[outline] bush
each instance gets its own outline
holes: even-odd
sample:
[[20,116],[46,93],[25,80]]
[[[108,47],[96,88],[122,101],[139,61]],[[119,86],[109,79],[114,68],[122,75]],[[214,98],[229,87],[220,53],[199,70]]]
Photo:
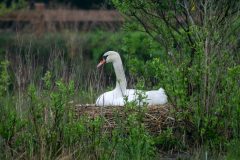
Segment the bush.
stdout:
[[[8,78],[7,63],[2,63],[2,69],[1,74],[2,80],[0,84],[1,102],[6,102],[1,104],[0,142],[1,148],[0,158],[5,159],[17,158],[21,155],[25,159],[53,159],[68,156],[74,159],[80,157],[84,159],[124,159],[128,158],[135,159],[151,159],[154,155],[155,150],[153,140],[144,127],[142,120],[146,108],[136,108],[136,104],[128,104],[125,113],[126,117],[120,117],[117,112],[115,115],[117,126],[111,133],[105,133],[103,129],[105,121],[104,117],[97,117],[93,119],[83,116],[78,119],[75,116],[71,100],[74,93],[74,85],[72,81],[65,83],[61,80],[52,83],[52,77],[50,72],[47,71],[43,79],[44,85],[42,89],[37,88],[34,84],[29,85],[26,99],[27,108],[20,114],[17,113],[16,107],[12,100],[14,99],[12,95],[7,95]],[[132,109],[136,110],[129,114]]]

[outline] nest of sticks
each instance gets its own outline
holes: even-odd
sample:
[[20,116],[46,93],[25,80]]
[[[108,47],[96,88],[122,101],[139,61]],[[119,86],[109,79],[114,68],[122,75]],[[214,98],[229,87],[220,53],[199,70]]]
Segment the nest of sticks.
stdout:
[[109,131],[113,129],[116,125],[116,114],[122,118],[127,117],[127,114],[134,113],[139,113],[143,114],[143,119],[142,121],[146,127],[151,133],[156,134],[161,133],[162,130],[168,127],[173,126],[174,126],[176,121],[175,120],[171,114],[171,110],[172,106],[168,104],[164,105],[154,105],[145,107],[143,112],[141,112],[144,109],[134,108],[127,108],[119,106],[117,108],[116,106],[112,107],[98,107],[93,104],[88,104],[84,105],[75,105],[75,109],[76,117],[79,118],[82,116],[86,116],[91,119],[93,119],[100,116],[104,118],[104,128]]

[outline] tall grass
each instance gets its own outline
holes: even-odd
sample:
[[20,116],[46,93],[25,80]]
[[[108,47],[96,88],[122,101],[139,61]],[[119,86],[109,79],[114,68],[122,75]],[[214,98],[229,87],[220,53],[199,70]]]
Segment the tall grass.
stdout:
[[71,101],[74,94],[74,85],[73,81],[67,82],[63,82],[63,80],[58,80],[53,83],[51,72],[47,72],[43,78],[43,85],[41,90],[33,84],[29,85],[25,99],[25,109],[20,117],[16,110],[16,106],[14,102],[14,95],[8,95],[6,87],[9,86],[9,79],[6,68],[8,64],[3,62],[1,76],[3,79],[1,82],[1,102],[7,102],[1,104],[1,121],[0,126],[1,144],[1,159],[59,159],[63,158],[74,159],[149,159],[154,156],[153,138],[147,133],[140,117],[143,115],[139,110],[129,114],[129,108],[133,108],[132,104],[126,105],[125,113],[126,117],[120,117],[116,114],[117,127],[107,134],[103,129],[105,121],[104,117],[99,116],[93,119],[85,117],[76,118]]
[[[85,45],[89,42],[88,38],[93,39],[90,35],[83,37],[77,37],[73,34],[68,37],[64,37],[69,35],[64,33],[59,37],[55,35],[51,36],[41,37],[40,40],[31,35],[25,35],[14,37],[12,39],[14,43],[4,46],[6,54],[3,62],[1,66],[1,116],[0,131],[1,159],[56,159],[60,158],[81,159],[124,159],[128,158],[135,159],[148,159],[154,156],[154,150],[152,138],[147,132],[142,124],[136,118],[138,112],[129,115],[123,119],[118,121],[119,127],[112,131],[112,134],[104,132],[103,127],[105,121],[104,117],[98,117],[93,120],[86,117],[75,118],[73,108],[74,104],[79,103],[94,103],[97,95],[104,90],[105,83],[112,80],[105,80],[103,74],[103,70],[96,71],[96,65],[98,58],[102,53],[91,53]],[[137,122],[139,125],[135,126]]]
[[[238,157],[238,152],[231,152],[233,148],[238,149],[239,131],[239,65],[233,65],[228,68],[218,84],[219,89],[216,93],[214,103],[215,107],[208,116],[202,116],[203,109],[198,101],[200,95],[195,89],[192,96],[188,96],[186,78],[193,84],[201,84],[198,80],[201,69],[197,63],[190,71],[193,77],[186,77],[185,71],[188,58],[187,56],[175,64],[167,60],[169,55],[164,55],[161,47],[144,34],[138,32],[129,34],[124,32],[114,33],[99,32],[90,33],[74,33],[68,32],[48,34],[37,37],[31,34],[5,35],[1,36],[0,51],[3,61],[1,65],[0,94],[1,119],[0,126],[0,141],[1,159],[58,159],[62,158],[75,159],[153,159],[159,149],[166,152],[194,152],[193,158],[209,158],[220,157],[227,151],[226,158]],[[177,121],[174,127],[165,128],[162,132],[154,136],[148,133],[143,124],[141,119],[146,108],[140,108],[135,104],[129,104],[125,106],[126,117],[121,117],[116,112],[115,119],[118,126],[110,133],[105,133],[103,128],[105,120],[102,116],[92,119],[82,117],[76,120],[72,107],[77,103],[94,103],[98,95],[114,86],[114,74],[112,68],[108,65],[103,69],[97,70],[95,66],[103,53],[108,50],[115,50],[121,53],[125,66],[130,87],[140,87],[140,89],[152,89],[164,87],[169,97],[169,101],[173,106],[171,113]],[[132,113],[128,111],[133,108],[137,109]],[[222,154],[215,154],[220,150]]]

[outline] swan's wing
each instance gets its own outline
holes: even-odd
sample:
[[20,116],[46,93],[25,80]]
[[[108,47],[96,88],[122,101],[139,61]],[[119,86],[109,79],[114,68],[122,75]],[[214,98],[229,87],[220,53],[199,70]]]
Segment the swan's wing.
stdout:
[[147,100],[150,106],[151,105],[163,104],[167,103],[167,96],[164,91],[163,89],[161,89],[157,90],[147,91],[146,94],[148,98],[147,99],[149,100]]
[[[127,89],[124,95],[125,96],[127,97],[127,101],[129,102],[136,101],[136,102],[139,100],[138,95],[142,93],[144,95],[146,95],[146,99],[143,99],[142,102],[146,102],[150,105],[164,104],[167,103],[167,96],[162,88],[158,89],[160,90],[145,91],[147,92],[144,91],[132,89]],[[124,106],[125,102],[123,96],[119,96],[114,90],[112,91],[106,92],[98,97],[96,101],[96,105],[99,106]]]
[[125,95],[126,97],[127,95],[127,101],[129,102],[133,102],[133,101],[137,103],[141,103],[139,104],[142,105],[142,102],[147,102],[147,97],[143,99],[140,99],[139,96],[140,95],[144,96],[142,97],[146,96],[146,95],[145,91],[133,89],[127,89]]
[[128,101],[129,102],[134,101],[136,98],[136,90],[134,89],[127,89],[124,96],[126,96]]
[[106,92],[98,97],[96,101],[96,106],[122,106],[124,105],[124,101],[122,96],[120,96],[113,91],[115,90],[107,92]]

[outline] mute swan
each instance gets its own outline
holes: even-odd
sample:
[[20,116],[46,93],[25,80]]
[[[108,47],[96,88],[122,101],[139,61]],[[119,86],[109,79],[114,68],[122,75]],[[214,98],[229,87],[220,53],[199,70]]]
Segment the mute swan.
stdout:
[[96,101],[96,105],[99,106],[124,106],[124,98],[125,96],[128,102],[139,100],[138,99],[139,92],[146,95],[146,99],[144,101],[150,105],[163,104],[167,103],[167,97],[164,91],[165,90],[161,88],[158,90],[146,91],[146,92],[139,90],[131,89],[127,89],[127,83],[122,63],[120,56],[117,52],[113,51],[107,51],[103,56],[103,58],[97,66],[98,69],[101,66],[106,63],[112,63],[113,65],[116,76],[116,86],[114,90],[106,92],[99,96]]

